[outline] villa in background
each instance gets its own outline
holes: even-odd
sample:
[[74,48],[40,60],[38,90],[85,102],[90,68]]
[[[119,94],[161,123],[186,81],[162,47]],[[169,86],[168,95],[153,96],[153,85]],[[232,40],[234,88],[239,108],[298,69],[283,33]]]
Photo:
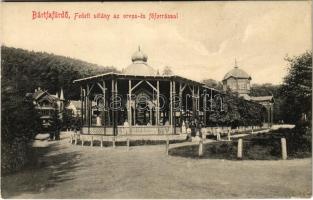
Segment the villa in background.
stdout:
[[226,73],[222,81],[223,85],[223,90],[226,91],[229,89],[233,92],[237,93],[239,97],[243,97],[244,99],[258,103],[262,105],[266,108],[267,113],[265,114],[268,116],[264,116],[265,121],[268,125],[272,125],[273,123],[273,115],[274,109],[273,111],[274,100],[273,96],[257,96],[259,97],[250,96],[250,82],[252,79],[250,75],[243,70],[239,68],[236,61],[235,60],[235,65],[233,69]]
[[[36,109],[39,112],[43,127],[47,127],[49,124],[49,120],[51,120],[53,116],[53,114],[56,110],[60,114],[63,112],[65,99],[64,98],[63,89],[61,89],[60,94],[59,96],[57,92],[55,95],[48,94],[47,90],[44,90],[39,87],[37,88],[39,89],[35,89],[34,93],[27,93],[26,96],[27,98],[31,98]],[[61,114],[60,117],[62,117]]]
[[80,117],[81,115],[81,103],[80,101],[70,100],[68,106],[67,104],[66,109],[71,111],[71,115],[74,117]]

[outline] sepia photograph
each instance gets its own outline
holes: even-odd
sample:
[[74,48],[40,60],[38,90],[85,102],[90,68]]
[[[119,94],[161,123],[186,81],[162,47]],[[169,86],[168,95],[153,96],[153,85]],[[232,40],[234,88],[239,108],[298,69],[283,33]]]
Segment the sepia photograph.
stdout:
[[221,199],[268,198],[312,198],[312,0],[297,1],[249,1],[133,2],[1,2],[1,198],[8,199]]

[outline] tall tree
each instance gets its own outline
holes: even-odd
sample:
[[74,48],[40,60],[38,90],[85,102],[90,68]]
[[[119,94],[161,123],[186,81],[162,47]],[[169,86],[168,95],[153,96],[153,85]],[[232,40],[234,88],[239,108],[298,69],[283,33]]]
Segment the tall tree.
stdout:
[[302,121],[306,118],[309,123],[312,119],[312,112],[311,114],[312,104],[312,52],[304,52],[304,54],[290,58],[291,57],[285,58],[288,62],[288,73],[284,80],[283,84],[280,91],[281,95],[285,98],[282,107],[284,115],[285,121],[296,124]]
[[221,82],[219,81],[217,81],[213,79],[206,79],[202,80],[202,83],[206,85],[208,87],[213,88],[218,90],[222,90],[223,88],[223,86]]
[[162,76],[163,75],[173,75],[174,74],[171,68],[172,67],[166,66],[165,66],[163,70]]

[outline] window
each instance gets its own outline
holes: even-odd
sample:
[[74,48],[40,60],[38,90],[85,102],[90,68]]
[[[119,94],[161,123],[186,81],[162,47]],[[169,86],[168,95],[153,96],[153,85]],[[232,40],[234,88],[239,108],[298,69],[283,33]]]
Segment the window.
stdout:
[[246,88],[247,90],[247,86],[246,83],[239,83],[239,89],[245,90]]

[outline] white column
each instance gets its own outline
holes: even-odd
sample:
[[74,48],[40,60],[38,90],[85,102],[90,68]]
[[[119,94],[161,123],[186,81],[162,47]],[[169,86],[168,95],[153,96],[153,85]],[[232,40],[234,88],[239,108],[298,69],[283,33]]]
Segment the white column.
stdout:
[[171,127],[172,125],[172,119],[173,111],[172,98],[173,98],[172,95],[172,81],[170,81],[170,117],[169,122]]
[[129,95],[128,110],[128,116],[129,132],[130,136],[132,133],[132,116],[131,103],[132,99],[131,101],[131,86],[132,88],[131,84],[131,80],[129,80]]

